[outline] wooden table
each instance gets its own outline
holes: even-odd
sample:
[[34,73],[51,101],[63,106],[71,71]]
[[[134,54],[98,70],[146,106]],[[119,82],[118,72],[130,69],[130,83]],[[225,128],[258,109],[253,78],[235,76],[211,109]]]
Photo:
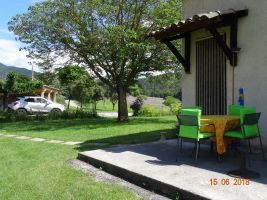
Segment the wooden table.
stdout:
[[239,116],[221,115],[203,115],[201,118],[201,124],[211,124],[215,126],[205,126],[201,127],[201,131],[206,132],[215,132],[215,138],[212,139],[216,142],[216,146],[218,154],[220,154],[220,155],[226,152],[226,147],[228,143],[232,142],[232,140],[231,139],[227,139],[222,136],[224,136],[224,132],[228,130],[234,130],[239,128],[240,126],[240,118]]

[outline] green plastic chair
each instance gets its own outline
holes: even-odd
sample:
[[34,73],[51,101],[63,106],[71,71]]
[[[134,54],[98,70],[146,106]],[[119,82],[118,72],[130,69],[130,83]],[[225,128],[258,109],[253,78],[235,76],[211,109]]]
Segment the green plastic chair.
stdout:
[[[198,154],[200,146],[200,141],[203,139],[207,139],[215,135],[213,134],[215,133],[204,132],[200,132],[200,124],[201,110],[199,109],[182,109],[180,115],[178,116],[179,122],[179,123],[178,144],[176,161],[177,163],[179,147],[180,147],[180,153],[182,150],[182,140],[184,139],[188,139],[195,140],[195,147],[196,149],[195,159],[196,163],[198,159]],[[180,146],[179,143],[179,139],[180,141]]]
[[239,116],[240,115],[240,111],[243,107],[244,109],[244,106],[236,105],[228,105],[228,114],[230,115]]
[[265,162],[265,158],[260,131],[258,125],[258,123],[261,113],[256,113],[256,108],[252,107],[245,107],[240,110],[240,116],[241,128],[240,130],[230,131],[225,132],[224,136],[227,137],[229,137],[241,140],[247,140],[248,142],[250,153],[252,152],[251,150],[250,139],[257,138],[259,138],[261,148],[262,152],[263,159]]

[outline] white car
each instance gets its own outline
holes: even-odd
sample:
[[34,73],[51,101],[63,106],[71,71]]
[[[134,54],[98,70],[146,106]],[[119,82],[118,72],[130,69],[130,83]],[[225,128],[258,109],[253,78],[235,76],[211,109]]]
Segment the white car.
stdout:
[[38,113],[42,113],[57,112],[61,112],[65,111],[65,109],[64,105],[56,103],[53,102],[42,97],[36,96],[28,96],[24,97],[20,97],[16,99],[17,100],[8,105],[9,108],[15,111],[20,114],[24,114],[31,113],[29,114]]

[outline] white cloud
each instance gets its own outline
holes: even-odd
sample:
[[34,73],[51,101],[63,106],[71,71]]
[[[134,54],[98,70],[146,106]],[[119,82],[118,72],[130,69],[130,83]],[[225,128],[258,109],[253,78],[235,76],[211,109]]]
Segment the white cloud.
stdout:
[[31,69],[29,62],[31,60],[26,57],[27,53],[24,51],[19,51],[20,46],[19,43],[20,42],[12,41],[13,40],[0,39],[0,62],[6,65],[11,66],[21,67],[29,69]]
[[13,32],[11,32],[7,29],[0,29],[0,33],[8,35],[13,35]]

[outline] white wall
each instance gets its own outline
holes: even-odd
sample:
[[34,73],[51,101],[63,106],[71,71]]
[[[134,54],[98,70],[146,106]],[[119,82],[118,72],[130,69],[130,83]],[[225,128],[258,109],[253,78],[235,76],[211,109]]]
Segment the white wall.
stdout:
[[[195,14],[212,11],[221,10],[226,10],[230,8],[237,9],[247,8],[249,12],[248,16],[239,18],[238,27],[238,45],[241,49],[241,51],[238,55],[238,65],[235,69],[235,101],[237,104],[238,90],[241,86],[245,91],[245,105],[254,106],[258,109],[256,110],[262,113],[260,124],[264,144],[267,146],[267,71],[267,0],[259,0],[255,1],[251,0],[183,0],[183,12],[184,18],[192,17]],[[195,94],[196,88],[195,77],[195,59],[196,55],[195,42],[200,38],[209,36],[208,32],[201,30],[192,33],[191,50],[191,74],[185,74],[184,77],[182,90],[183,94],[183,105],[195,105]],[[227,79],[228,83],[227,87],[227,100],[229,105],[232,101],[232,69],[228,60],[227,69]],[[220,32],[226,32],[229,45],[229,28],[222,28]]]

